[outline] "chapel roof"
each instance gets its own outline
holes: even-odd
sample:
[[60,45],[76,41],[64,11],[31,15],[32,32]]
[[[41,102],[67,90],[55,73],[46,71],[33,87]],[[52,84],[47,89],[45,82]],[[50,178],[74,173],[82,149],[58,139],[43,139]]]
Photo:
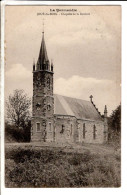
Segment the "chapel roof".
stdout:
[[60,95],[54,94],[54,114],[59,115],[67,115],[74,116],[78,119],[85,119],[101,121],[103,120],[102,118],[92,103],[92,102],[84,100],[68,97]]

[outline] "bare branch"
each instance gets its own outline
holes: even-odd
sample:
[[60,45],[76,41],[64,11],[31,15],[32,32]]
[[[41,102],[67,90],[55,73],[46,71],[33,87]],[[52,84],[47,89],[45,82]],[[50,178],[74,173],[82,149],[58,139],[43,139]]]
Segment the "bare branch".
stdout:
[[25,91],[16,89],[13,94],[14,95],[9,95],[9,97],[6,103],[7,114],[7,118],[13,122],[11,123],[13,123],[18,127],[22,127],[23,123],[24,125],[25,123],[28,119],[30,114],[29,110],[31,105],[31,99],[27,97],[27,95],[23,92]]

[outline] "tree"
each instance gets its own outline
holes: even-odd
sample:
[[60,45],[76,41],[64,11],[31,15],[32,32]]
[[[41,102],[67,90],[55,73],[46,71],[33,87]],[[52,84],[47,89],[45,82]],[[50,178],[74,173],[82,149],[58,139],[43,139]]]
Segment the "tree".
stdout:
[[114,131],[119,132],[121,131],[121,105],[119,105],[112,113],[109,120],[110,124],[110,125]]
[[7,102],[6,100],[6,104],[7,118],[15,125],[19,128],[20,127],[24,128],[29,123],[30,119],[30,111],[29,111],[31,104],[31,100],[23,90],[19,90],[18,89],[14,90],[14,91],[12,95],[9,95]]

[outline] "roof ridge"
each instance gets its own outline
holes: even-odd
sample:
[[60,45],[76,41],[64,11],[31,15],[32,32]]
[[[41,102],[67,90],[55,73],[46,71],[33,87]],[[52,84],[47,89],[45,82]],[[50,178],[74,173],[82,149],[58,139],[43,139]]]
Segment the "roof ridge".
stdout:
[[78,98],[71,97],[63,95],[57,94],[53,94],[56,95],[57,95],[69,98],[74,99],[85,101],[91,103],[90,101]]

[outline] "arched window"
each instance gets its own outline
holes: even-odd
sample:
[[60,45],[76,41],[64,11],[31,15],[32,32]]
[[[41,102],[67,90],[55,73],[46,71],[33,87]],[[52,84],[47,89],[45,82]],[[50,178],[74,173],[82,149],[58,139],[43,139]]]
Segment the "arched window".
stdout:
[[71,123],[71,128],[70,135],[72,135],[73,129],[73,127]]
[[41,131],[40,126],[40,122],[37,122],[36,125],[36,131],[39,132]]
[[50,111],[51,109],[51,105],[49,103],[47,106],[47,110]]
[[47,86],[49,90],[50,88],[50,78],[48,78],[47,81]]
[[50,133],[52,129],[51,126],[51,122],[49,122],[49,129]]
[[94,124],[93,129],[93,139],[96,139],[96,130],[97,132],[96,127]]
[[63,133],[65,129],[65,125],[62,124],[62,128],[60,132],[61,133]]
[[38,102],[36,105],[36,109],[39,111],[41,107],[41,104]]
[[83,139],[85,139],[86,135],[87,130],[86,132],[86,126],[84,122],[83,125]]

